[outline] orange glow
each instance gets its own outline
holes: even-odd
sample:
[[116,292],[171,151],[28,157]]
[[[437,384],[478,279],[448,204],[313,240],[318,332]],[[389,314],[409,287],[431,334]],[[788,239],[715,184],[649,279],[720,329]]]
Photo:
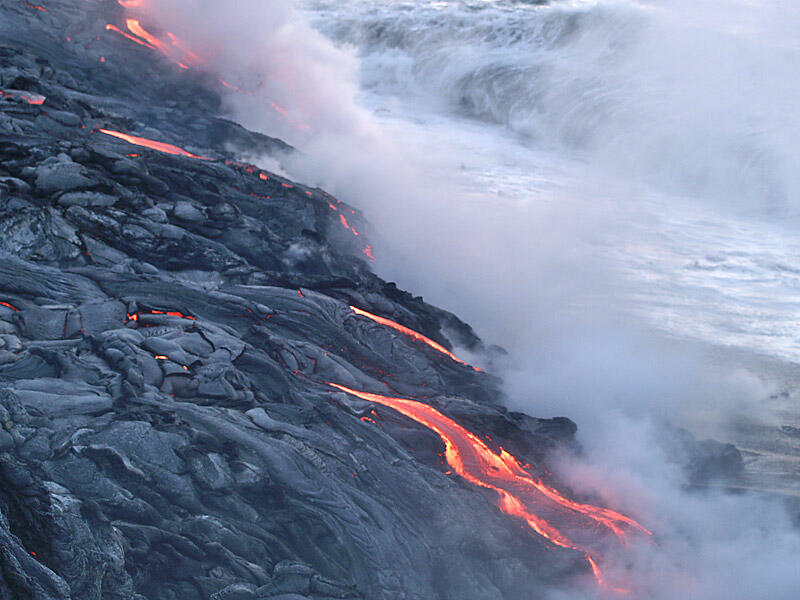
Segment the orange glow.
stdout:
[[[175,37],[173,33],[167,32],[171,45],[164,42],[146,30],[143,27],[138,19],[128,18],[126,21],[126,25],[129,31],[136,36],[143,39],[152,47],[160,51],[183,69],[188,69],[190,64],[201,64],[202,60],[195,54],[184,47],[182,42]],[[176,58],[175,53],[171,46],[178,49],[182,55],[180,58]]]
[[28,2],[24,2],[25,5],[31,8],[44,12],[49,12],[46,8],[40,5],[35,5]]
[[21,90],[0,90],[0,97],[18,98],[26,102],[31,105],[42,105],[45,101],[47,97]]
[[371,246],[367,245],[362,251],[365,256],[372,262],[375,262],[375,258],[373,254],[373,250]]
[[598,582],[605,587],[622,592],[626,590],[610,586],[604,579],[598,564],[598,556],[605,540],[613,536],[626,546],[629,534],[648,535],[652,534],[632,519],[609,509],[572,501],[534,477],[524,469],[516,458],[501,448],[498,455],[479,438],[431,406],[416,401],[354,390],[338,384],[327,383],[332,387],[362,399],[384,405],[423,425],[439,435],[445,445],[445,459],[456,473],[474,485],[493,490],[498,494],[497,503],[502,512],[525,521],[532,530],[558,546],[579,551],[586,557]]
[[115,131],[104,129],[98,129],[102,133],[122,139],[132,144],[142,146],[162,152],[174,155],[179,155],[204,160],[212,160],[212,158],[195,155],[174,145],[155,141]]
[[[438,343],[415,331],[386,318],[375,315],[351,305],[350,308],[358,315],[363,316],[383,325],[390,327],[427,345],[439,352],[448,356],[453,360],[464,365],[471,366],[461,360],[452,353]],[[477,371],[481,371],[476,367],[471,367]]]
[[128,39],[150,49],[156,50],[157,48],[146,42],[138,38],[123,31],[117,27],[111,24],[106,24],[106,30],[113,31],[122,35]]
[[118,0],[120,5],[126,8],[130,8],[141,7],[143,3],[143,0]]
[[[126,22],[128,33],[111,24],[106,24],[106,29],[120,34],[133,41],[150,49],[157,50],[161,52],[180,67],[187,70],[190,65],[197,65],[203,62],[197,55],[187,49],[184,45],[174,34],[167,32],[170,42],[165,42],[149,32],[143,27],[138,19],[128,18]],[[138,4],[124,5],[122,6],[138,6]]]
[[154,355],[154,358],[157,360],[169,360],[169,357],[164,355]]
[[8,308],[15,312],[19,312],[19,309],[16,308],[10,304],[6,302],[2,301],[0,301],[0,306],[3,306]]
[[242,92],[242,89],[237,86],[234,85],[229,83],[223,79],[220,78],[219,80],[222,85],[227,88],[233,90],[233,91]]
[[[189,320],[196,320],[196,317],[192,316],[176,311],[170,311],[152,310],[144,314],[171,316]],[[134,313],[132,314],[127,314],[127,320],[130,321],[138,322],[140,315],[139,313]]]

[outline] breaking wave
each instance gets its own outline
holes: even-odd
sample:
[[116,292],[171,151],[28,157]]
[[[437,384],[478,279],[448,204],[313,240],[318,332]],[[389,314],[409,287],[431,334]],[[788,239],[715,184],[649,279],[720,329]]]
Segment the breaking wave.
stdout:
[[800,175],[794,167],[800,155],[796,141],[800,126],[800,84],[794,74],[800,55],[794,32],[800,23],[800,8],[785,2],[763,3],[732,0],[680,0],[534,3],[509,1],[411,2],[352,0],[315,3],[308,8],[315,25],[340,45],[355,46],[360,52],[362,85],[375,93],[415,97],[436,108],[505,126],[512,134],[540,147],[563,149],[674,192],[718,198],[729,204],[783,212],[800,193]]

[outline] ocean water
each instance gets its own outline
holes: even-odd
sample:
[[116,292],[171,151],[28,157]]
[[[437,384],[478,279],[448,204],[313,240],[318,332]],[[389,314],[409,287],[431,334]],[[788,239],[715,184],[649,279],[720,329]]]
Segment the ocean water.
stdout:
[[[420,151],[419,170],[448,182],[461,201],[542,225],[557,204],[563,244],[583,247],[586,254],[600,258],[614,281],[613,290],[603,289],[604,303],[618,306],[655,329],[672,335],[746,349],[795,363],[799,346],[797,328],[800,311],[800,243],[796,235],[800,190],[800,81],[798,77],[800,8],[796,3],[728,0],[580,1],[528,2],[520,0],[318,0],[305,3],[305,12],[315,29],[358,58],[359,99],[389,135]],[[573,223],[591,213],[590,229],[563,227],[566,212]],[[448,156],[448,164],[428,158]]]

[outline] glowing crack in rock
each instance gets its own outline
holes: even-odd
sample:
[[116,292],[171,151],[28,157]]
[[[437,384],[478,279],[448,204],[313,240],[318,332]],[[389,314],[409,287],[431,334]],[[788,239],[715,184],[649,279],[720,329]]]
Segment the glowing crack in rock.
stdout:
[[131,144],[149,148],[165,153],[173,155],[178,155],[203,160],[214,160],[208,157],[200,156],[191,153],[179,147],[167,143],[159,142],[136,136],[131,135],[116,131],[105,129],[98,129],[101,133],[121,139]]
[[149,311],[141,311],[127,314],[126,319],[128,321],[138,322],[141,316],[153,315],[175,317],[182,319],[195,321],[196,317],[188,315],[178,311],[165,311],[153,309]]
[[42,105],[45,101],[47,97],[23,90],[7,89],[5,90],[0,90],[0,97],[13,98],[22,100],[31,105]]
[[[413,330],[391,320],[368,312],[351,305],[351,310],[358,315],[368,318],[376,322],[394,329],[414,339],[427,345],[437,351],[448,356],[453,360],[463,365],[470,366],[477,371],[482,371],[477,367],[472,366],[457,357],[451,352],[438,343],[423,335]],[[368,246],[369,252],[367,256],[371,258],[371,247]]]
[[556,545],[581,552],[589,563],[598,583],[607,588],[620,592],[628,591],[609,584],[600,569],[600,556],[609,538],[615,538],[623,547],[629,543],[629,535],[648,536],[653,534],[632,519],[609,509],[573,501],[529,473],[515,457],[501,448],[499,453],[494,452],[477,436],[429,405],[416,401],[354,390],[345,386],[328,382],[331,387],[362,399],[389,407],[435,432],[445,444],[445,458],[453,471],[472,484],[495,491],[498,495],[497,504],[503,513],[521,519],[534,531]]

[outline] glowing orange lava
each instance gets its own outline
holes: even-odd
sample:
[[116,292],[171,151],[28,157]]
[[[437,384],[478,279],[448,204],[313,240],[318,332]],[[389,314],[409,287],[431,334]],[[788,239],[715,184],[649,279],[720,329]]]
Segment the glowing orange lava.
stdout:
[[[198,56],[186,48],[184,44],[171,32],[166,32],[170,42],[163,41],[145,29],[139,20],[134,18],[128,18],[125,23],[130,34],[111,24],[107,24],[105,29],[121,34],[126,38],[150,49],[159,51],[183,69],[188,69],[192,65],[198,65],[203,62]],[[123,6],[130,7],[139,6],[139,4],[125,4],[121,2]]]
[[[145,315],[162,315],[176,317],[183,319],[190,320],[196,320],[196,317],[185,314],[178,311],[163,311],[154,309],[143,313]],[[127,314],[127,320],[137,322],[139,319],[141,313],[134,313],[130,314]]]
[[19,312],[19,309],[6,302],[2,301],[0,301],[0,306],[3,306],[8,308],[15,312]]
[[609,509],[580,503],[567,498],[527,472],[516,458],[501,448],[498,455],[479,438],[431,406],[416,401],[354,390],[341,385],[328,382],[330,386],[359,398],[389,407],[435,432],[445,444],[445,458],[454,471],[464,479],[477,486],[494,490],[498,495],[497,503],[502,512],[521,519],[534,531],[558,546],[579,551],[586,557],[598,582],[605,587],[625,591],[611,586],[605,581],[599,566],[599,556],[605,542],[612,536],[627,546],[629,533],[648,536],[652,534],[632,519]]
[[[363,316],[383,325],[390,327],[427,345],[439,352],[446,355],[456,362],[469,366],[469,365],[457,357],[451,352],[436,342],[417,332],[391,320],[368,312],[351,305],[350,308],[358,315]],[[371,247],[368,247],[370,252],[367,256],[371,257]],[[480,369],[473,366],[476,371],[480,371]]]
[[24,2],[22,3],[30,8],[31,8],[44,12],[49,12],[46,8],[40,5],[35,5],[28,2]]
[[169,44],[161,40],[146,30],[143,27],[138,19],[129,18],[125,20],[129,31],[140,38],[144,39],[148,44],[157,49],[174,62],[184,69],[188,69],[190,65],[197,65],[202,63],[202,60],[195,54],[188,50],[178,38],[174,34],[167,32],[170,42]]
[[41,105],[46,101],[46,97],[22,90],[17,90],[7,89],[5,90],[0,90],[0,97],[17,98],[22,100],[31,105]]
[[115,32],[120,34],[130,40],[136,43],[146,47],[150,49],[156,50],[156,48],[148,43],[130,34],[123,31],[111,23],[106,25],[106,30]]
[[189,157],[202,160],[214,160],[208,157],[195,155],[183,149],[173,145],[127,134],[115,131],[104,129],[98,129],[102,133],[122,139],[132,144],[145,147],[173,155],[177,155]]

